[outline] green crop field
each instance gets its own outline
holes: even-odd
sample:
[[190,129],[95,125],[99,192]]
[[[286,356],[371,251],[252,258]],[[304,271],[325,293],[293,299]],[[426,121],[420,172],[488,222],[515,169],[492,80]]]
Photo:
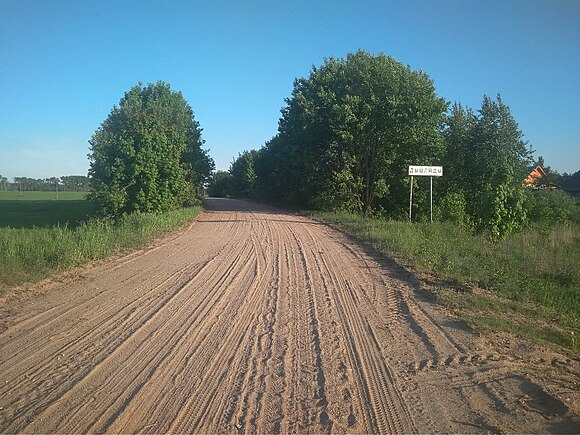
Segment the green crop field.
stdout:
[[22,228],[62,226],[76,227],[81,222],[94,215],[94,208],[85,198],[85,192],[41,192],[31,191],[27,192],[9,191],[0,191],[0,227]]
[[83,200],[85,198],[86,192],[56,192],[52,191],[48,192],[46,191],[4,191],[0,190],[0,200],[11,200],[28,201],[32,200],[53,201]]

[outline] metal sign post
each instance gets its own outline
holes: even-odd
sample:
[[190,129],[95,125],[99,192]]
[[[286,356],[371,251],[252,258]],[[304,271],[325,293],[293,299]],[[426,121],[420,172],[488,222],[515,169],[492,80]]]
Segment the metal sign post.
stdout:
[[412,210],[412,206],[413,188],[413,175],[411,175],[410,195],[409,208],[409,222],[411,222]]
[[442,166],[409,166],[408,170],[408,174],[411,178],[410,192],[409,215],[409,222],[413,221],[412,220],[412,209],[413,187],[413,180],[415,175],[420,176],[430,176],[430,221],[433,222],[433,176],[438,177],[443,175],[443,170]]
[[431,175],[430,180],[430,221],[432,224],[433,220],[433,178]]

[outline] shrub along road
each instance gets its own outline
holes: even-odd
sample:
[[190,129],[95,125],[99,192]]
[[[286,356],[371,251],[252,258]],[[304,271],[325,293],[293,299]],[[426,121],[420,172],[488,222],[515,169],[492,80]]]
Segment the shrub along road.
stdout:
[[[322,223],[243,201],[210,199],[195,223],[143,250],[22,291],[7,294],[2,302],[0,342],[0,428],[2,432],[178,432],[182,433],[331,432],[561,432],[577,430],[577,390],[565,391],[561,385],[545,383],[529,368],[537,354],[530,351],[523,360],[502,353],[432,302],[416,277]],[[567,372],[577,369],[577,361],[543,355],[536,358]]]

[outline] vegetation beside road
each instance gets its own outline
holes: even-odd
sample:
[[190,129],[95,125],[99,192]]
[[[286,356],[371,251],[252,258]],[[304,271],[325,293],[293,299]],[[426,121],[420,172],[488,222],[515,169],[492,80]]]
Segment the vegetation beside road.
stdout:
[[201,128],[195,119],[193,111],[180,92],[171,90],[170,85],[161,81],[144,87],[140,82],[128,91],[93,135],[89,142],[91,147],[89,176],[90,180],[89,200],[93,202],[102,216],[115,217],[134,212],[161,212],[199,205],[203,196],[203,186],[209,179],[215,165],[208,152],[202,148]]
[[[442,279],[436,286],[440,301],[457,311],[477,329],[506,330],[537,341],[555,344],[580,354],[580,240],[580,226],[573,224],[560,224],[552,226],[535,226],[494,243],[487,237],[476,235],[456,225],[442,222],[413,224],[343,212],[313,212],[311,216],[334,225],[348,233],[371,243],[373,247],[403,263],[428,272]],[[464,291],[470,287],[489,291]]]
[[[60,271],[131,249],[142,247],[163,233],[174,229],[191,220],[201,211],[201,207],[183,208],[161,213],[136,213],[123,216],[117,219],[100,219],[94,218],[74,220],[70,216],[81,216],[92,207],[87,200],[77,200],[43,201],[35,200],[10,200],[4,201],[0,199],[0,210],[5,210],[6,204],[11,211],[8,215],[2,213],[2,222],[0,226],[0,292],[9,287],[28,282],[34,282]],[[32,198],[39,197],[38,192],[25,192]],[[33,215],[28,215],[32,207],[38,212]],[[1,199],[7,196],[2,192]]]
[[[0,194],[0,289],[40,279],[59,271],[130,249],[144,246],[154,238],[187,222],[200,212],[204,186],[214,167],[214,162],[202,147],[201,128],[195,119],[193,111],[180,92],[172,91],[168,83],[159,82],[145,86],[139,83],[127,92],[96,131],[89,142],[91,147],[89,177],[72,176],[46,179],[17,178],[11,183],[0,175],[0,189],[12,191]],[[81,187],[88,187],[89,193],[57,192],[62,189],[77,190]],[[53,191],[32,193],[32,189]]]

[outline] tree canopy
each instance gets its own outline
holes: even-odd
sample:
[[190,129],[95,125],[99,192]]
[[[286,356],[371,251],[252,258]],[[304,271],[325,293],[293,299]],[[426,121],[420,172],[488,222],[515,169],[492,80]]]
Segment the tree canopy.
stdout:
[[443,160],[446,175],[443,181],[443,195],[453,194],[463,196],[472,221],[480,231],[489,231],[494,238],[499,238],[523,226],[527,219],[522,181],[527,174],[527,168],[531,160],[531,150],[527,148],[521,132],[508,107],[498,95],[495,101],[484,95],[482,105],[477,114],[470,109],[465,109],[459,104],[455,104],[451,109],[444,132],[446,151]]
[[[444,120],[447,103],[436,95],[433,83],[425,73],[411,70],[391,57],[382,54],[374,56],[364,51],[349,54],[345,59],[328,58],[320,68],[313,67],[309,77],[296,80],[292,94],[282,112],[278,135],[267,144],[256,158],[257,189],[265,189],[267,196],[279,196],[299,205],[318,208],[339,208],[365,212],[377,205],[393,208],[404,208],[407,187],[406,164],[436,164],[443,153],[443,144],[439,131]],[[260,177],[280,177],[279,181],[260,182]]]
[[231,192],[234,196],[246,198],[254,196],[256,179],[257,178],[254,169],[254,161],[258,153],[256,150],[246,150],[240,154],[231,165],[229,172],[231,175]]
[[172,91],[168,83],[159,82],[143,86],[139,83],[128,91],[93,135],[89,142],[91,147],[89,175],[91,179],[91,190],[89,198],[97,204],[104,215],[114,216],[135,211],[149,212],[166,210],[194,203],[199,200],[202,188],[209,178],[214,167],[213,161],[202,147],[201,130],[191,108],[180,93]]

